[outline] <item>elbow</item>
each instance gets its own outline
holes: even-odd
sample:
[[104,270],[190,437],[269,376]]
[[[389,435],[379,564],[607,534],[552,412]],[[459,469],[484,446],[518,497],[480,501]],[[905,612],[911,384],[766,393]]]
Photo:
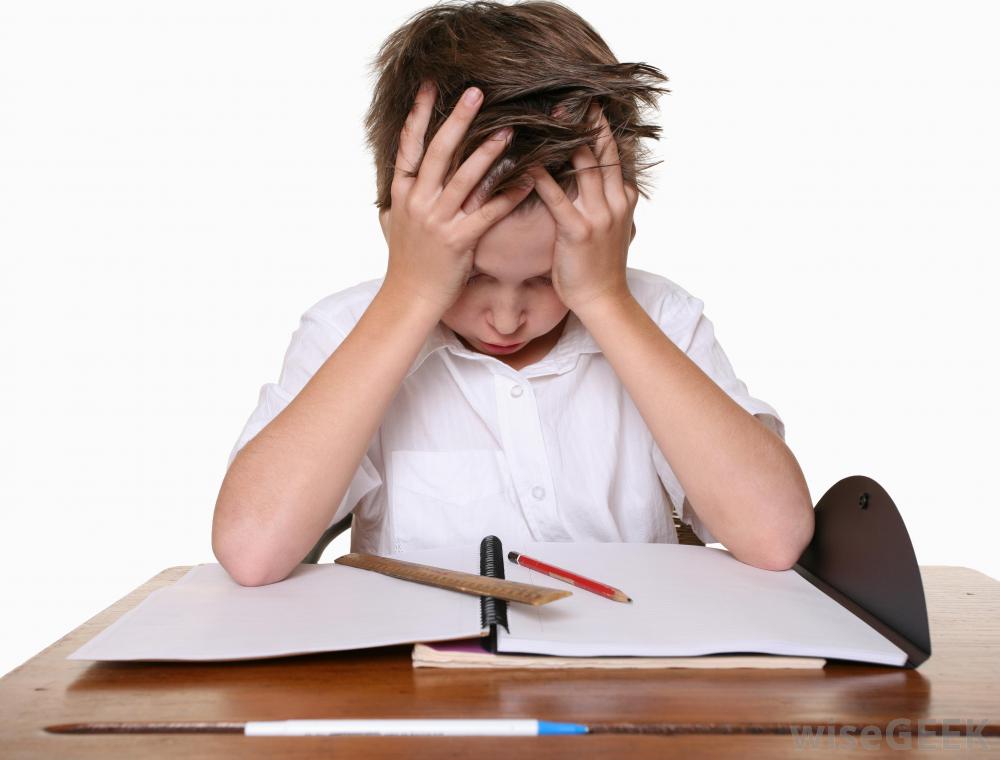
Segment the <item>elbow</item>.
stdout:
[[815,519],[814,510],[811,503],[806,502],[804,506],[799,508],[796,520],[788,523],[774,541],[773,546],[764,563],[759,565],[765,569],[777,571],[789,570],[795,565],[813,539],[815,528]]
[[213,531],[212,546],[213,552],[218,562],[235,582],[242,586],[249,587],[265,585],[270,582],[260,563],[254,562],[248,559],[249,552],[243,547],[228,540],[224,540],[217,531]]
[[266,563],[252,560],[241,556],[237,553],[221,551],[213,545],[213,551],[220,564],[234,581],[243,587],[254,587],[268,585],[285,579],[288,574],[275,573]]
[[247,569],[240,566],[220,562],[232,579],[241,586],[246,587],[254,587],[267,585],[269,582],[264,575],[252,568]]
[[772,555],[762,563],[758,563],[758,567],[771,571],[786,571],[791,569],[797,562],[799,554],[794,555],[794,559],[791,554],[782,554],[778,553]]
[[245,527],[237,523],[231,523],[225,519],[226,511],[217,503],[213,521],[211,543],[213,553],[219,563],[237,584],[247,587],[263,586],[283,580],[291,572],[291,568],[283,574],[275,571],[273,558],[261,552],[258,541],[252,538]]
[[274,576],[256,571],[252,569],[249,573],[239,573],[235,574],[231,571],[226,569],[235,582],[244,587],[257,587],[279,582],[285,579],[286,576]]
[[758,568],[773,571],[785,571],[793,568],[811,542],[814,534],[815,524],[814,510],[811,505],[807,502],[793,510],[794,517],[783,519],[775,526],[766,531],[756,533],[753,539],[742,541],[736,551],[730,549],[736,558],[745,563]]

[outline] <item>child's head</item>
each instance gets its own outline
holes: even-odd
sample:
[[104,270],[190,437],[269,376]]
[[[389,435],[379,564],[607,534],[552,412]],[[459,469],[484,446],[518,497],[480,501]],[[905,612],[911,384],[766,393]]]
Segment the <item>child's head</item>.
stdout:
[[[658,69],[643,63],[619,63],[605,42],[581,16],[556,2],[529,0],[509,5],[496,2],[444,2],[417,13],[386,39],[371,65],[377,79],[365,123],[368,144],[374,155],[377,175],[376,202],[384,232],[391,209],[391,188],[400,134],[421,82],[428,79],[436,84],[437,100],[424,141],[428,145],[466,87],[474,85],[484,92],[484,101],[449,166],[448,179],[488,136],[506,125],[514,129],[509,148],[494,164],[465,203],[469,210],[516,184],[529,165],[542,164],[572,199],[577,193],[571,154],[582,144],[593,146],[598,131],[585,118],[592,101],[602,108],[618,147],[624,180],[646,197],[646,150],[639,140],[644,137],[659,139],[660,127],[640,121],[643,106],[654,107],[666,78]],[[476,247],[475,266],[486,274],[475,276],[442,321],[480,351],[489,352],[481,343],[511,344],[542,337],[560,325],[567,311],[543,276],[551,267],[556,222],[534,190],[513,211],[488,230]],[[419,167],[407,167],[414,175]]]

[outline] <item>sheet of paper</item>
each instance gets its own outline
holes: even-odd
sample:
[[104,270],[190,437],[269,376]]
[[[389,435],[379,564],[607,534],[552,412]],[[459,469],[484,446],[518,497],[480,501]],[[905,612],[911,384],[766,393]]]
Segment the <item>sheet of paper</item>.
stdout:
[[[508,604],[510,635],[500,630],[498,651],[581,656],[613,655],[684,656],[729,652],[749,652],[858,660],[898,666],[906,662],[905,653],[863,621],[836,603],[792,570],[772,572],[744,564],[722,549],[675,544],[579,543],[524,543],[504,545],[504,553],[513,550],[621,589],[633,599],[632,603],[618,603],[579,589],[572,596],[541,608]],[[507,579],[558,588],[570,587],[546,575],[506,562]]]
[[[500,630],[499,651],[574,656],[691,656],[720,653],[759,653],[858,660],[902,666],[906,653],[792,571],[774,572],[748,566],[721,549],[670,544],[504,543],[504,554],[513,549],[620,588],[634,598],[631,604],[617,603],[575,588],[571,596],[541,607],[507,604],[511,636]],[[481,634],[479,597],[391,578],[377,573],[329,563],[299,566],[286,581],[260,587],[240,587],[219,564],[198,565],[172,586],[157,591],[71,655],[70,660],[239,660],[473,637]],[[479,544],[396,554],[400,559],[473,573],[479,572]],[[504,560],[506,578],[566,590],[567,585]]]
[[484,650],[481,642],[477,639],[415,644],[411,656],[414,667],[503,669],[507,668],[530,669],[573,669],[586,668],[609,669],[655,669],[678,668],[713,669],[726,668],[783,669],[822,669],[827,661],[823,658],[795,657],[784,655],[707,655],[691,657],[631,657],[627,656],[565,657],[550,655],[521,655],[506,653],[492,654]]
[[[68,657],[83,660],[235,660],[353,649],[428,640],[463,638],[480,635],[480,597],[400,580],[365,570],[333,564],[301,565],[284,581],[260,587],[243,587],[233,581],[220,564],[199,564],[172,586],[160,589]],[[479,573],[478,544],[449,550],[435,559],[447,559],[450,568]]]

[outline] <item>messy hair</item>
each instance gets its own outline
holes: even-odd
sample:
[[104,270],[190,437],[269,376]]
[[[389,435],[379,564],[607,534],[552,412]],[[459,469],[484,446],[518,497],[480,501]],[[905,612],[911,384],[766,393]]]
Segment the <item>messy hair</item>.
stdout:
[[[562,4],[548,0],[525,0],[508,6],[500,2],[448,0],[419,11],[385,40],[369,67],[376,80],[365,122],[366,141],[373,154],[377,175],[377,207],[381,210],[391,208],[391,189],[400,134],[422,81],[432,80],[438,93],[423,144],[428,145],[463,93],[471,85],[484,92],[483,103],[451,160],[448,177],[494,132],[509,125],[514,131],[506,152],[496,160],[472,193],[482,202],[519,184],[530,165],[542,164],[569,196],[576,191],[575,171],[569,158],[580,145],[594,147],[599,129],[586,121],[587,110],[594,101],[602,108],[618,148],[623,179],[649,198],[646,170],[660,162],[645,163],[648,153],[640,138],[659,139],[660,126],[641,122],[643,107],[655,108],[658,95],[671,92],[658,84],[669,80],[659,69],[645,63],[619,63],[606,43],[586,21]],[[534,190],[515,209],[522,212],[543,202]],[[399,167],[414,177],[419,166]]]

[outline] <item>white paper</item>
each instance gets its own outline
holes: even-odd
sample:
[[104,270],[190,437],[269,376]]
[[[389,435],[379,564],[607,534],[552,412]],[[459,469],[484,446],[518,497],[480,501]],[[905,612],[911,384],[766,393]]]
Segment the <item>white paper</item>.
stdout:
[[[745,652],[847,659],[894,665],[905,664],[906,653],[791,570],[775,572],[748,566],[721,549],[673,544],[594,543],[503,543],[506,578],[571,591],[573,595],[539,607],[507,603],[510,635],[500,629],[499,651],[576,656],[680,656]],[[480,636],[480,600],[477,596],[396,579],[378,573],[330,563],[299,566],[285,581],[261,587],[240,587],[219,564],[199,564],[172,586],[160,589],[68,657],[83,660],[241,660]],[[505,556],[511,549],[619,588],[633,598],[632,604],[614,602],[511,563]],[[479,573],[479,543],[392,555],[403,560],[474,573]]]
[[[172,586],[158,590],[67,658],[89,660],[235,660],[271,657],[476,636],[480,634],[480,597],[400,580],[373,572],[335,564],[299,565],[285,581],[258,587],[244,587],[233,581],[221,565],[212,563],[196,566]],[[455,568],[478,573],[478,545],[465,547],[469,559]]]
[[[508,605],[509,635],[500,629],[498,651],[577,656],[685,656],[717,653],[748,652],[857,660],[898,666],[905,664],[907,654],[874,629],[793,571],[768,571],[742,563],[723,549],[673,544],[596,543],[523,543],[505,548],[619,588],[634,600],[630,603],[615,602],[583,590],[575,590],[573,596],[545,606]],[[505,569],[507,579],[556,588],[569,588],[566,584],[507,561]]]

